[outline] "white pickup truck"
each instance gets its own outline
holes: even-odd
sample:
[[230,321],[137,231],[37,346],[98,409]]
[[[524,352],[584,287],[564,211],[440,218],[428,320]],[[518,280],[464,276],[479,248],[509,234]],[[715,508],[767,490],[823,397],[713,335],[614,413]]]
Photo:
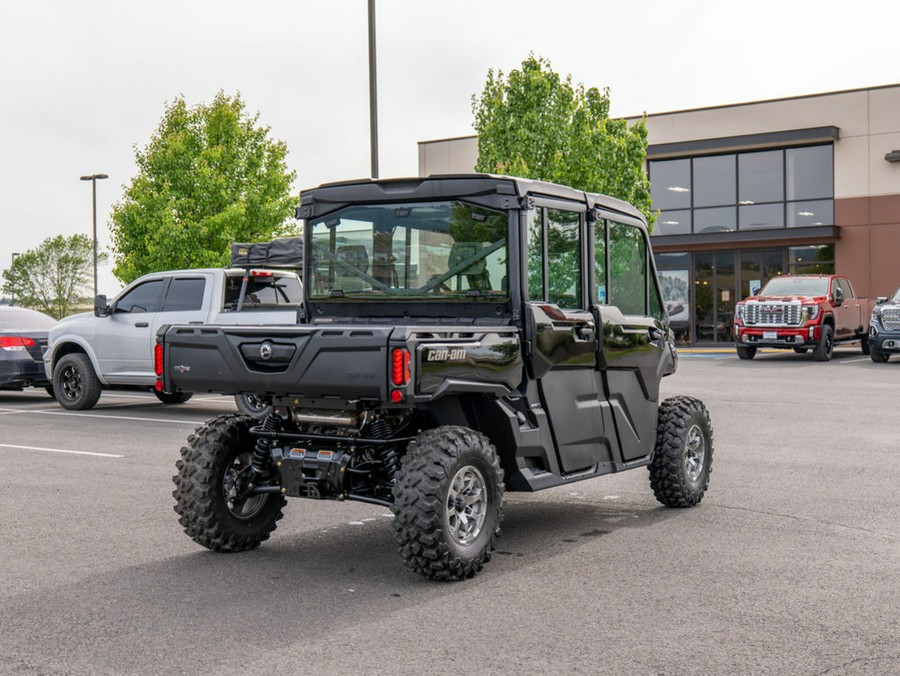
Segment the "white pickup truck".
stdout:
[[91,409],[97,402],[104,388],[140,388],[152,390],[162,403],[182,403],[191,397],[191,393],[169,393],[155,390],[154,349],[156,334],[161,326],[173,324],[295,324],[302,299],[302,285],[296,272],[287,270],[238,268],[169,271],[146,275],[132,282],[110,304],[102,294],[96,298],[94,313],[84,313],[64,318],[50,330],[44,365],[47,375],[51,380],[55,397],[64,408],[75,410]]

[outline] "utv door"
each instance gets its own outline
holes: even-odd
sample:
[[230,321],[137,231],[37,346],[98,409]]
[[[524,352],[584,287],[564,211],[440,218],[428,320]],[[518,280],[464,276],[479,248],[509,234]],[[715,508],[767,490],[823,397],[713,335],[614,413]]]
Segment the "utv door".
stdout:
[[597,304],[592,307],[595,320],[601,331],[598,357],[603,373],[603,385],[613,411],[623,460],[627,462],[643,458],[651,452],[655,442],[661,378],[675,369],[675,353],[663,312],[655,271],[645,231],[624,217],[617,216],[617,220],[598,218],[594,228],[594,256]]
[[585,222],[583,210],[543,207],[528,212],[528,300],[525,304],[526,337],[530,346],[528,361],[531,374],[537,382],[542,406],[548,415],[561,474],[569,474],[590,469],[609,459],[609,435],[614,433],[610,416],[604,421],[597,367],[598,331],[586,297],[585,269]]

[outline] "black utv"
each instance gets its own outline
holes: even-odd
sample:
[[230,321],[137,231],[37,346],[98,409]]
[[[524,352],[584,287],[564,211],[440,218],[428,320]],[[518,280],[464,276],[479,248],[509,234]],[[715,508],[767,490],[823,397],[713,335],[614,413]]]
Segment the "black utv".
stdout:
[[432,579],[455,580],[472,577],[490,557],[501,528],[504,491],[534,491],[647,465],[655,497],[668,507],[690,507],[700,502],[708,486],[714,437],[705,405],[689,396],[659,401],[660,379],[676,370],[677,356],[660,292],[645,221],[637,210],[619,200],[547,183],[484,174],[326,184],[303,193],[297,215],[304,220],[304,304],[296,326],[173,326],[161,328],[155,353],[159,389],[256,395],[272,403],[272,412],[262,420],[236,415],[218,416],[196,431],[181,452],[174,495],[181,525],[196,542],[217,552],[255,549],[276,527],[286,496],[368,502],[391,508],[401,556],[410,568]]

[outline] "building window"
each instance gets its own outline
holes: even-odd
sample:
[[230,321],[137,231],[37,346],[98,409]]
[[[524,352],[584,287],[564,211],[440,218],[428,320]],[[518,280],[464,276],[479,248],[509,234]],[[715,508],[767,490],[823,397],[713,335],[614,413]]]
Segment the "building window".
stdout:
[[654,236],[676,235],[778,228],[834,225],[833,191],[833,147],[829,145],[814,146],[727,154],[700,157],[649,161],[652,207],[661,211],[653,232]]
[[834,244],[821,245],[788,247],[788,274],[834,274]]

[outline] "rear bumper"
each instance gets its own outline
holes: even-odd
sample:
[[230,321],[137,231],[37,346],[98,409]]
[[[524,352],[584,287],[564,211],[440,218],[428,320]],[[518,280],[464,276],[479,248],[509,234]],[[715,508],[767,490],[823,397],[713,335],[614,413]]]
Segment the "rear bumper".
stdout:
[[42,362],[36,362],[30,359],[0,359],[0,389],[19,389],[32,386],[43,387],[49,384]]

